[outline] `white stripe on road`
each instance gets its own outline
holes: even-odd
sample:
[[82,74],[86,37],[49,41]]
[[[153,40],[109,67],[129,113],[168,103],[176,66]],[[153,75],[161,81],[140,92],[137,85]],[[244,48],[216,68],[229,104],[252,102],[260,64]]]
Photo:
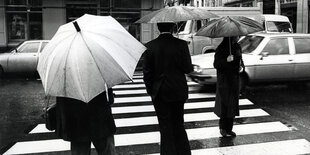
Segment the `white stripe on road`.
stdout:
[[[126,103],[143,102],[147,102],[151,101],[151,97],[149,96],[142,96],[138,97],[127,97],[115,98],[114,103]],[[189,94],[189,99],[196,99],[211,98],[215,97],[215,94],[208,94],[196,93],[192,93],[194,94]]]
[[[125,84],[117,85],[113,87],[114,89],[123,88],[136,88],[141,87],[145,88],[145,84],[144,83],[142,84],[127,84],[129,83]],[[187,82],[188,86],[196,86],[200,84],[193,82]]]
[[[127,118],[115,119],[115,123],[117,127],[131,127],[135,126],[152,125],[158,124],[158,121],[156,116],[148,116],[144,117],[139,117]],[[187,122],[203,121],[218,120],[219,118],[212,112],[206,112],[202,113],[195,113],[185,114],[184,117],[184,121]],[[269,116],[269,114],[263,110],[261,109],[249,109],[245,110],[240,110],[240,116],[236,118],[256,117]],[[31,132],[30,130],[30,134],[38,133],[42,133],[53,132],[51,131],[50,131],[45,128],[45,124],[38,124]]]
[[[145,117],[137,117],[131,118],[115,119],[116,126],[119,127],[131,127],[135,126],[152,125],[158,124],[158,121],[156,116],[149,116]],[[184,117],[184,121],[186,122],[205,121],[215,120],[220,119],[212,112],[206,112],[202,113],[197,113],[185,114]],[[250,109],[248,110],[240,110],[240,118],[249,117],[253,117],[268,116],[270,115],[261,109]]]
[[[290,129],[280,122],[268,122],[266,123],[259,123],[249,124],[235,125],[234,127],[234,131],[235,131],[237,135],[242,135],[255,134],[268,133],[275,132],[290,131]],[[160,141],[160,135],[158,131],[154,132],[137,133],[129,134],[124,134],[116,135],[115,138],[115,142],[117,146],[122,146],[133,145],[144,144],[159,143]],[[188,136],[189,140],[200,140],[204,139],[220,137],[222,135],[220,135],[218,127],[208,127],[204,128],[186,129]]]
[[[154,106],[152,105],[146,105],[144,106],[135,106],[117,107],[112,107],[112,113],[115,114],[130,113],[147,112],[154,112]],[[212,108],[214,107],[215,101],[206,101],[204,102],[199,102],[185,103],[184,109],[195,109],[208,108]],[[241,106],[248,105],[253,105],[253,103],[247,99],[240,99],[239,101],[239,105]]]
[[[310,142],[305,139],[297,139],[295,140],[289,140],[270,142],[251,144],[224,147],[214,148],[202,149],[196,150],[192,150],[192,155],[203,155],[207,154],[216,155],[227,155],[225,154],[234,155],[286,155],[308,154],[310,153]],[[160,155],[158,154],[148,154],[151,155]]]
[[[14,145],[6,152],[3,154],[23,154],[38,153],[49,152],[62,151],[66,151],[70,150],[69,142],[58,139],[54,140],[47,140],[35,141],[19,142]],[[236,125],[234,127],[234,131],[239,135],[259,134],[266,133],[279,132],[290,131],[290,129],[280,122],[269,122],[265,123],[259,123]],[[160,139],[160,135],[158,131],[154,132],[150,132],[127,134],[123,134],[115,135],[115,145],[118,146],[143,145],[144,144],[159,143]],[[218,127],[208,127],[204,128],[186,129],[188,136],[189,140],[200,140],[204,139],[220,137],[219,131]]]
[[[147,93],[145,88],[139,88],[141,89],[129,90],[113,90],[113,94],[114,93],[117,95],[138,95],[138,94],[140,95],[145,94]],[[189,91],[200,90],[194,87],[189,87]]]
[[129,81],[125,82],[126,84],[131,83],[135,83],[140,82],[138,83],[144,82],[143,79],[133,79],[133,81]]

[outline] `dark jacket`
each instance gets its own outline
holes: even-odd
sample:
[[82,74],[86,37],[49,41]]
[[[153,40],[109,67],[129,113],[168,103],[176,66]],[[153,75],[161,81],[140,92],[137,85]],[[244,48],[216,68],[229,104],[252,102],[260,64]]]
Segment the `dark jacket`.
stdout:
[[107,101],[106,92],[104,92],[97,96],[88,103],[73,99],[69,98],[59,97],[56,98],[56,113],[57,121],[56,130],[56,134],[61,138],[68,141],[93,141],[94,139],[98,139],[103,138],[107,136],[115,134],[116,128],[115,123],[112,114],[110,104],[112,104],[114,101],[112,89],[108,89],[109,98],[109,102]]
[[229,42],[224,40],[218,47],[215,54],[214,65],[217,71],[217,81],[216,98],[214,112],[219,117],[225,117],[232,118],[239,115],[239,73],[240,65],[242,62],[241,49],[238,43],[233,44],[231,48],[231,52],[234,56],[234,60],[231,62],[227,62],[227,58],[229,55]]
[[193,69],[187,43],[183,40],[174,37],[170,34],[161,34],[155,39],[149,42],[145,46],[148,48],[144,54],[144,61],[143,65],[144,81],[146,86],[147,92],[152,98],[152,100],[159,100],[168,102],[173,101],[185,101],[188,97],[188,88],[186,79],[185,74],[190,73]]

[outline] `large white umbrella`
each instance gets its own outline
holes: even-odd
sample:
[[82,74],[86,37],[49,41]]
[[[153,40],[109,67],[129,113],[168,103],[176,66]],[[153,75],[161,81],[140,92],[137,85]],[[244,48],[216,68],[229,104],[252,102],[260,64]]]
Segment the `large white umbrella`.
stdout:
[[77,99],[86,102],[86,103],[105,90],[123,82],[131,80],[137,64],[142,54],[146,48],[132,36],[113,18],[109,16],[96,16],[86,14],[74,21],[61,26],[51,40],[46,46],[40,55],[37,69],[41,78],[46,95],[66,97]]

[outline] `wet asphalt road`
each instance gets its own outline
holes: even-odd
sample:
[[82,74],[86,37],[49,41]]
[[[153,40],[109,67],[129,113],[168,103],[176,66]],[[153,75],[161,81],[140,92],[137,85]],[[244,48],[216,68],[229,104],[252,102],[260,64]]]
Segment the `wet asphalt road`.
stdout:
[[[34,78],[6,78],[0,80],[0,152],[4,151],[15,142],[24,139],[27,132],[37,124],[44,122],[41,116],[43,108],[46,102],[41,81]],[[293,129],[298,129],[298,135],[310,141],[310,119],[309,115],[310,109],[310,83],[296,86],[292,84],[289,88],[287,85],[264,85],[248,87],[243,97],[252,101],[256,106],[265,110],[271,115]],[[198,86],[197,90],[201,92],[206,91]],[[228,145],[224,143],[231,143],[224,141],[222,145]],[[279,137],[283,135],[275,135]]]

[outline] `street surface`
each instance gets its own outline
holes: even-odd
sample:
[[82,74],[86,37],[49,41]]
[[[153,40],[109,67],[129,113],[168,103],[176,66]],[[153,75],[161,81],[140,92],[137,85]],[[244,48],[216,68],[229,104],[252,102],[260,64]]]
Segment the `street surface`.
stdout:
[[[234,127],[237,137],[221,138],[218,127],[218,117],[212,112],[214,105],[215,94],[214,91],[204,90],[197,84],[192,82],[188,82],[190,91],[189,95],[189,99],[185,105],[185,125],[192,149],[192,154],[213,154],[228,154],[237,155],[242,154],[246,155],[261,154],[263,155],[272,154],[290,155],[295,154],[310,154],[310,120],[309,116],[310,104],[310,88],[309,84],[300,89],[290,89],[282,85],[260,86],[248,88],[246,92],[240,99],[240,116],[236,119]],[[40,80],[32,79],[4,79],[0,80],[0,154],[59,154],[70,155],[70,147],[69,143],[57,138],[53,133],[45,128],[44,121],[41,116],[43,107],[45,106],[46,101]],[[141,73],[136,73],[134,77],[134,82],[130,82],[113,87],[116,95],[115,102],[112,108],[113,113],[118,130],[115,136],[115,141],[117,153],[122,155],[145,154],[159,154],[159,143],[160,139],[157,119],[150,98],[146,93]],[[91,153],[95,154],[94,148]],[[54,99],[49,102],[55,102]]]

